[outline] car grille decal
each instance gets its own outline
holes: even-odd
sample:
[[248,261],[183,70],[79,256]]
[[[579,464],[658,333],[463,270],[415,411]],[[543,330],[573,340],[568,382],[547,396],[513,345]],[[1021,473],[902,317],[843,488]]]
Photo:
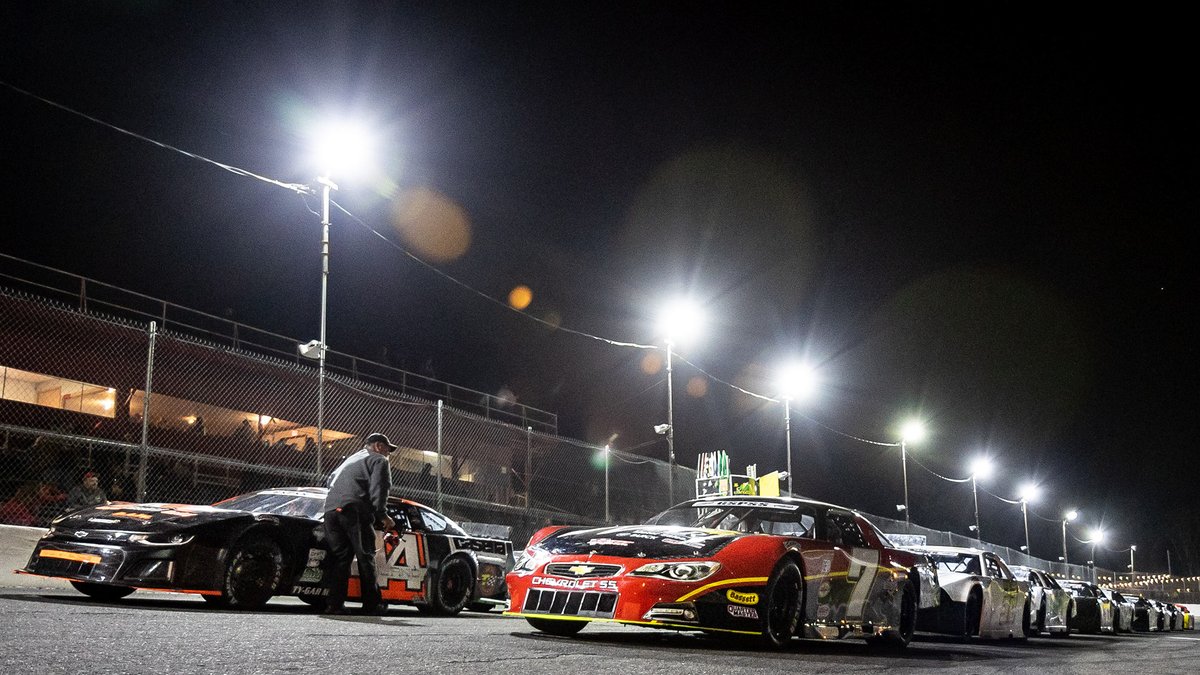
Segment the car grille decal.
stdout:
[[588,578],[611,577],[620,573],[622,569],[621,565],[609,564],[559,563],[551,563],[546,566],[545,573],[555,576],[573,578]]
[[531,588],[527,593],[523,609],[524,613],[601,618],[610,618],[614,616],[617,599],[617,593],[589,591],[566,591]]

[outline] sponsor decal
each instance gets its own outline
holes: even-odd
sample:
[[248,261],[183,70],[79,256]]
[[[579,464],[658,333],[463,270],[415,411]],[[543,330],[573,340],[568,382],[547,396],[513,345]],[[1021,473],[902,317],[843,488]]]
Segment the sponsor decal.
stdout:
[[757,593],[745,593],[731,589],[726,592],[727,599],[731,602],[743,605],[756,605],[759,601],[759,597]]
[[124,511],[114,512],[113,517],[120,517],[141,520],[150,520],[153,516],[147,513],[140,513]]
[[602,546],[606,545],[617,546],[627,546],[633,544],[630,541],[605,538],[596,538],[588,541],[586,545],[593,546]]
[[797,511],[801,506],[794,504],[778,503],[765,501],[721,500],[702,500],[693,503],[693,507],[697,508],[718,507],[733,507],[758,508],[788,511]]
[[823,598],[829,595],[831,587],[830,581],[823,581],[818,590],[818,597]]
[[817,618],[823,620],[828,618],[830,613],[830,605],[823,604],[818,606],[816,614]]
[[536,586],[541,586],[554,588],[578,590],[588,590],[617,591],[617,582],[610,580],[580,579],[570,579],[551,577],[540,577],[536,576],[531,578],[531,585]]
[[327,596],[329,593],[329,589],[316,586],[293,586],[292,592],[294,595],[317,596]]
[[735,618],[750,619],[760,619],[756,608],[741,605],[731,604],[726,606],[729,614]]
[[87,537],[89,533],[88,531],[80,530],[81,531],[76,531],[74,532],[74,536],[78,538],[85,538]]
[[453,550],[469,550],[482,553],[490,553],[502,555],[506,554],[506,550],[504,542],[500,541],[488,540],[460,537],[452,537]]
[[596,569],[594,566],[586,565],[574,565],[568,568],[568,571],[578,576],[585,576]]

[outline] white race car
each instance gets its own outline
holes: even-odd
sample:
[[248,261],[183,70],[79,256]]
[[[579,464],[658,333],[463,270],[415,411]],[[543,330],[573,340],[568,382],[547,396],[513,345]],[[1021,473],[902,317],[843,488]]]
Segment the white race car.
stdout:
[[937,607],[918,612],[917,630],[987,638],[1011,638],[1024,639],[1031,629],[1031,607],[1028,584],[1017,579],[1001,558],[994,553],[970,548],[927,546],[908,549],[925,555],[936,565],[942,600]]
[[1052,636],[1066,636],[1070,634],[1069,617],[1071,616],[1072,602],[1071,594],[1045,571],[1023,566],[1014,565],[1009,567],[1016,578],[1029,584],[1030,597],[1031,623],[1030,636],[1036,635],[1042,632],[1047,632]]
[[1113,609],[1113,616],[1114,632],[1132,632],[1132,626],[1135,609],[1134,602],[1114,589],[1101,587],[1100,592],[1111,601]]

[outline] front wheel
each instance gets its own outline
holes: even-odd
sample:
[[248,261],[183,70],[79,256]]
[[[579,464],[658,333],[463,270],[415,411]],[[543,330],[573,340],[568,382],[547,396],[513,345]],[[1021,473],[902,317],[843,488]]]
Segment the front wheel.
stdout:
[[801,613],[802,575],[796,563],[788,559],[780,564],[769,579],[765,589],[765,607],[761,620],[762,634],[761,639],[764,645],[770,648],[777,649],[784,647],[795,634]]
[[564,620],[542,619],[525,617],[530,626],[539,631],[556,636],[567,637],[572,636],[580,632],[586,625],[588,621]]
[[428,604],[424,606],[424,612],[442,616],[453,616],[461,612],[471,599],[475,587],[474,575],[471,565],[465,558],[458,556],[443,560],[439,568],[433,586],[429,592]]
[[94,599],[104,601],[114,601],[125,597],[133,593],[135,589],[131,587],[119,586],[87,582],[71,581],[72,586],[80,592]]
[[978,635],[980,630],[982,607],[982,593],[980,589],[976,588],[971,591],[964,610],[964,618],[963,637],[970,637]]
[[907,648],[914,636],[916,627],[917,603],[917,593],[911,581],[904,585],[901,597],[900,608],[899,625],[894,629],[877,638],[870,638],[869,643],[877,647],[896,650],[901,650]]
[[284,565],[282,553],[277,543],[268,538],[257,538],[239,542],[231,551],[222,584],[222,602],[235,609],[259,609],[274,595],[283,575]]

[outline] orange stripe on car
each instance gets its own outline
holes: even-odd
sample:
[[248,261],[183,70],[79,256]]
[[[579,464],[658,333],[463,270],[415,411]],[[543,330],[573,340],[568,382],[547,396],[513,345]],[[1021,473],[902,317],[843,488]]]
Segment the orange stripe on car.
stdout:
[[96,564],[101,562],[101,555],[77,553],[52,549],[43,549],[38,556],[45,558],[53,558],[92,564]]
[[730,579],[711,583],[696,589],[679,598],[674,602],[683,602],[715,588],[733,585],[764,584],[768,581],[768,577],[751,577],[749,578],[742,578]]

